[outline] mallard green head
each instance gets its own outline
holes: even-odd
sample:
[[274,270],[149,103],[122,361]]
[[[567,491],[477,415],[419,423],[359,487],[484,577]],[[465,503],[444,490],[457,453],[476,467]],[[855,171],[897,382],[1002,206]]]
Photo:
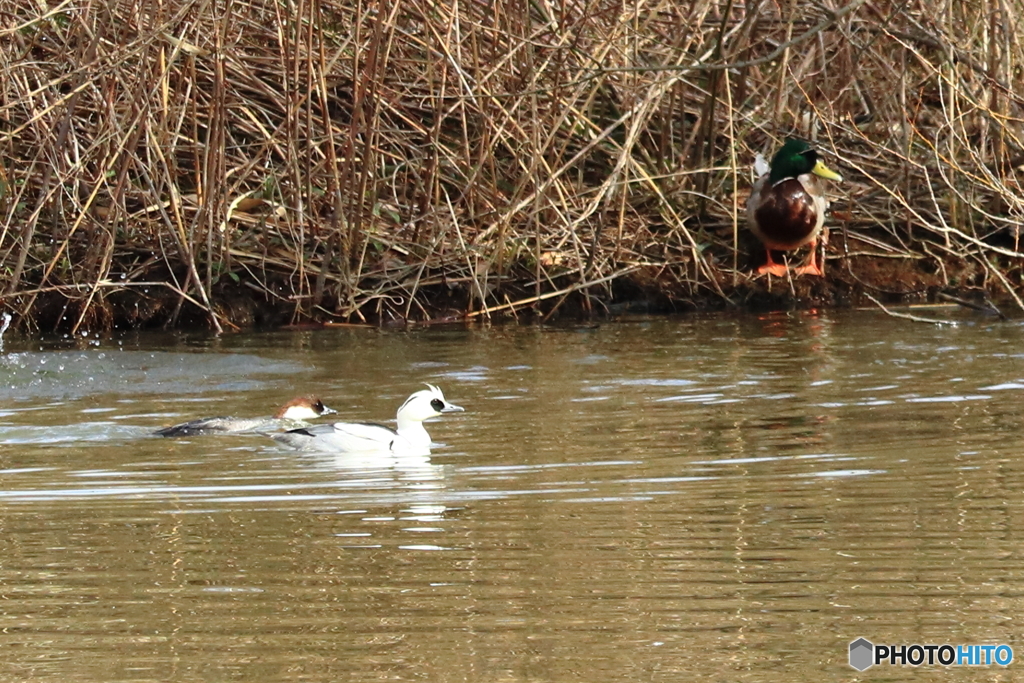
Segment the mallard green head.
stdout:
[[789,138],[771,160],[769,181],[773,184],[786,178],[795,178],[804,174],[811,173],[831,180],[842,181],[842,177],[830,169],[819,159],[816,151],[805,142],[801,140]]

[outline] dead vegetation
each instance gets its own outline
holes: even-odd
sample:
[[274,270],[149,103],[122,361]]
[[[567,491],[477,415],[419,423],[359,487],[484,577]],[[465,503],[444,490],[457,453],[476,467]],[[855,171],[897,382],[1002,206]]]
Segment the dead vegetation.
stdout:
[[[770,153],[787,134],[811,138],[848,181],[834,188],[829,270],[839,284],[897,298],[974,287],[1020,301],[1024,63],[1021,3],[1010,0],[812,3],[805,0],[657,0],[652,3],[397,2],[365,5],[360,0],[105,2],[22,3],[0,0],[0,159],[6,169],[0,238],[4,305],[26,324],[47,328],[195,323],[228,328],[240,297],[280,312],[280,322],[425,320],[513,314],[528,310],[545,315],[641,299],[679,308],[737,304],[771,285],[751,277],[742,211],[755,152]],[[920,275],[896,283],[871,279],[880,261]]]

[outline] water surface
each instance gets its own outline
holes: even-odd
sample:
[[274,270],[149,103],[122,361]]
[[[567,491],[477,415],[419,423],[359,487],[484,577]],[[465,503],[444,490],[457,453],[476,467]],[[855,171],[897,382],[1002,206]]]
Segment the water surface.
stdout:
[[[877,643],[1009,643],[1023,656],[1017,612],[1024,583],[1015,533],[1024,489],[1020,408],[1024,385],[1021,325],[962,317],[956,327],[933,327],[862,312],[731,318],[635,319],[581,326],[425,329],[410,331],[352,329],[221,337],[160,336],[29,343],[9,336],[0,363],[0,628],[0,677],[35,681],[278,680],[592,681],[809,680],[857,677],[846,661],[848,643],[861,635]],[[296,394],[315,392],[347,419],[385,421],[421,382],[435,383],[466,410],[427,425],[438,445],[429,458],[392,459],[300,454],[258,435],[164,439],[148,436],[152,429],[203,415],[265,415]],[[888,667],[860,675],[908,679],[914,670]],[[1008,678],[1010,669],[984,669],[986,680]]]

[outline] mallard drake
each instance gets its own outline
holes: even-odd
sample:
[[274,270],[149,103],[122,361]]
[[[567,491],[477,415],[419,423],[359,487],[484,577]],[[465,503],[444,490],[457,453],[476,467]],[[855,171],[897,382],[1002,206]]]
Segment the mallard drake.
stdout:
[[747,203],[747,215],[749,228],[766,247],[768,261],[756,271],[781,277],[787,274],[787,266],[773,262],[771,250],[792,251],[810,243],[811,253],[806,264],[796,269],[797,274],[807,273],[822,276],[823,271],[816,261],[816,241],[822,229],[828,202],[816,176],[842,182],[842,177],[823,164],[816,151],[805,142],[789,138],[772,159],[769,169],[759,169],[760,176],[754,185]]

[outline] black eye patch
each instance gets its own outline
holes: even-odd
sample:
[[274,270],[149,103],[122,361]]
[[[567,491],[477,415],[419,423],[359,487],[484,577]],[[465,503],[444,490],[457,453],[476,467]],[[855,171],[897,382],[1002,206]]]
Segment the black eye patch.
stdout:
[[437,412],[441,412],[444,407],[444,402],[439,399],[435,398],[431,402],[431,407]]

